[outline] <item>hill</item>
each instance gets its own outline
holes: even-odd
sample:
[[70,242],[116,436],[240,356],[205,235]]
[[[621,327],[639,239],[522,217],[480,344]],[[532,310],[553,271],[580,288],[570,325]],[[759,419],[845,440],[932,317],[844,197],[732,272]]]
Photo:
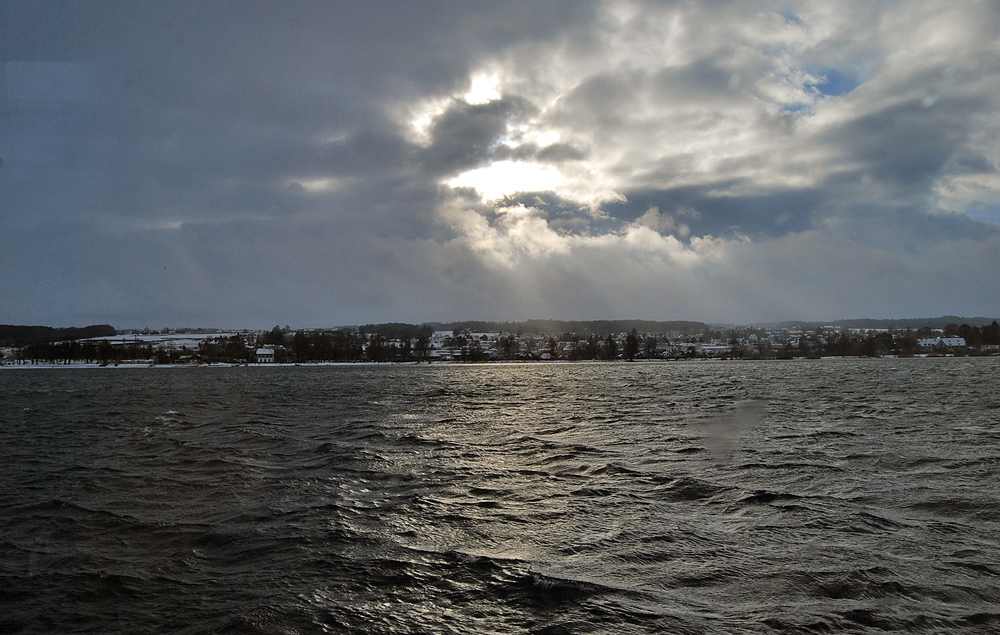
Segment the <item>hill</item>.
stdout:
[[93,325],[85,327],[54,328],[46,326],[26,325],[0,325],[0,346],[20,346],[33,343],[72,340],[116,335],[116,331],[111,325]]

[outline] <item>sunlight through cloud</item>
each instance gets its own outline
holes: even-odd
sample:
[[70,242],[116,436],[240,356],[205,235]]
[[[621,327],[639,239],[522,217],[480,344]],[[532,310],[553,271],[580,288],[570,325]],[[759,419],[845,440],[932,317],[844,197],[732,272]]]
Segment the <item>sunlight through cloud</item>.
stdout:
[[477,75],[472,78],[471,87],[469,91],[464,95],[464,100],[471,105],[481,105],[500,98],[499,86],[501,81],[496,73],[489,75]]
[[448,182],[451,187],[470,187],[476,189],[486,201],[495,200],[521,192],[550,191],[558,188],[564,181],[562,174],[554,167],[530,163],[507,161],[498,161],[490,165],[462,173]]

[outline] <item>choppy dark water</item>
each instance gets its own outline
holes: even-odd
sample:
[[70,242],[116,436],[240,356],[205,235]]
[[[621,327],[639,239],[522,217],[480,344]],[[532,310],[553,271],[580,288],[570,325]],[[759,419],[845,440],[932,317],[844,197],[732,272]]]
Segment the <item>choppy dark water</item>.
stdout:
[[339,633],[722,633],[823,632],[996,633],[1000,622],[1000,358],[984,359],[834,360],[762,363],[668,363],[406,367],[10,370],[0,372],[0,632]]

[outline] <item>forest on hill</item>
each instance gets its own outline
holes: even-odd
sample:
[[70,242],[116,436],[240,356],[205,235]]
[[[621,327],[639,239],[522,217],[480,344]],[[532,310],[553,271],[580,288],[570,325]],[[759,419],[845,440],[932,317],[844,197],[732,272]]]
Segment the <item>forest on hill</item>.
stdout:
[[34,343],[75,340],[117,335],[116,329],[109,325],[94,325],[82,327],[55,328],[47,326],[7,325],[0,325],[0,346],[22,346]]

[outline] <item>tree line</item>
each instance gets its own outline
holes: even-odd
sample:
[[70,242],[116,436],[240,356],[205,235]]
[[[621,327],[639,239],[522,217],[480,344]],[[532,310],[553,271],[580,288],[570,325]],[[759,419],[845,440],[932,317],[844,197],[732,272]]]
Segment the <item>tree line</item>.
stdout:
[[[786,343],[776,350],[769,351],[774,358],[840,356],[863,357],[875,357],[887,355],[906,357],[926,352],[919,344],[919,340],[933,338],[938,335],[927,326],[916,330],[870,332],[862,337],[845,330],[828,332],[818,331],[811,335],[802,335],[796,344]],[[1000,346],[1000,324],[995,320],[990,324],[981,326],[948,324],[943,331],[943,337],[963,337],[966,343],[965,349],[948,349],[953,353],[959,354],[978,351],[982,346]],[[752,351],[742,350],[739,356],[754,356]]]
[[53,342],[72,340],[77,340],[117,335],[116,329],[109,325],[93,325],[85,327],[56,328],[45,326],[17,325],[0,325],[0,346],[9,347],[19,347],[34,343]]
[[[691,342],[674,342],[633,329],[623,338],[610,333],[603,337],[593,333],[582,335],[569,331],[543,338],[504,333],[492,342],[456,329],[444,343],[460,361],[569,359],[574,361],[627,359],[688,358],[709,355],[698,345],[710,342],[726,342],[725,351],[710,353],[717,357],[752,359],[780,359],[833,356],[876,357],[886,355],[911,356],[928,351],[919,346],[919,340],[940,335],[964,338],[967,348],[948,350],[956,354],[975,354],[984,348],[1000,346],[1000,325],[995,319],[991,324],[977,325],[949,323],[941,332],[925,327],[915,330],[869,332],[863,335],[844,329],[816,329],[776,343],[766,339],[766,331],[749,327],[725,331],[706,329]],[[13,348],[14,363],[62,363],[81,362],[107,364],[142,362],[161,364],[192,363],[255,363],[257,347],[272,346],[276,363],[344,362],[398,362],[431,360],[431,329],[426,325],[387,324],[351,329],[296,331],[280,327],[255,335],[218,336],[201,341],[196,347],[165,348],[139,341],[115,343],[105,340],[46,341],[51,331],[33,331],[35,340]]]

